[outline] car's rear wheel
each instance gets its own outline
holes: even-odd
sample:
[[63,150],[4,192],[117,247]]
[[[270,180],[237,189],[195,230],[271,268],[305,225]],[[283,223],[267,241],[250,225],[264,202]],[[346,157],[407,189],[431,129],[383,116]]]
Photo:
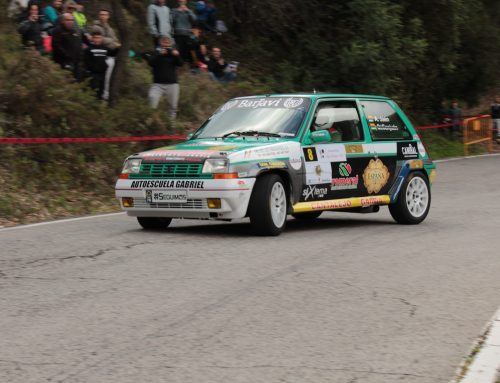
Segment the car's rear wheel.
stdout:
[[142,227],[143,228],[147,230],[155,230],[166,229],[170,224],[172,220],[171,218],[157,217],[137,217],[137,219],[139,223]]
[[295,213],[291,215],[296,219],[301,220],[312,220],[318,218],[322,213],[322,211],[311,211],[313,212]]
[[288,200],[284,182],[278,174],[265,174],[257,179],[252,195],[249,206],[249,215],[252,226],[255,232],[260,235],[278,236],[284,230],[286,223]]
[[425,219],[429,211],[431,203],[431,194],[427,178],[420,172],[414,172],[409,175],[403,184],[396,203],[389,205],[389,209],[392,216],[398,223],[405,224],[418,224]]

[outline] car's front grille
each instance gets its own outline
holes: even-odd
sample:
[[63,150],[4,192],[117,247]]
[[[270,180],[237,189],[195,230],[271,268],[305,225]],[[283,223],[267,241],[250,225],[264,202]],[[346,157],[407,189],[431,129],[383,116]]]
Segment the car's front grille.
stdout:
[[139,174],[130,174],[128,178],[136,178],[134,179],[143,178],[212,178],[211,174],[203,174],[202,172],[203,164],[197,163],[186,163],[164,164],[158,164],[142,163]]
[[164,209],[206,209],[208,208],[206,199],[188,199],[186,203],[149,203],[143,198],[134,198],[134,208],[150,208],[157,209],[155,208]]

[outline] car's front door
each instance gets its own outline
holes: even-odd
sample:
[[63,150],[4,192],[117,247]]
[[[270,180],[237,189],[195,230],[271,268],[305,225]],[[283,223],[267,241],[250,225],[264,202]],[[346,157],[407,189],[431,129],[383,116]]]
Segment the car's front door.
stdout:
[[301,198],[302,202],[312,201],[342,199],[367,195],[363,187],[363,172],[373,155],[364,148],[364,132],[356,99],[347,99],[345,100],[330,100],[320,101],[316,106],[310,128],[311,132],[324,132],[322,142],[315,143],[303,147],[305,163],[305,169],[304,186]]

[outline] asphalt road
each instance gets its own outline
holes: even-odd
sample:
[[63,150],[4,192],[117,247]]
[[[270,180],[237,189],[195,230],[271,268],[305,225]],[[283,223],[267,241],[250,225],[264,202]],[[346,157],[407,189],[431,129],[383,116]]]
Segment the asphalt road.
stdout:
[[313,225],[290,220],[287,231],[278,238],[249,237],[247,223],[236,224],[178,221],[166,232],[144,232],[133,219],[122,215],[0,231],[0,382],[177,382],[181,383],[368,382],[448,382],[473,342],[500,303],[500,156],[439,163],[430,216],[419,226],[400,226],[392,222],[386,207],[378,214],[358,215],[327,213]]

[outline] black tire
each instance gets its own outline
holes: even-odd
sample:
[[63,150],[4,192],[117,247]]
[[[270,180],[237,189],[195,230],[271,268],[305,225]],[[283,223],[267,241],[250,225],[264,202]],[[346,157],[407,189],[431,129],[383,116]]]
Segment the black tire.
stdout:
[[[257,179],[253,190],[249,205],[249,209],[248,213],[254,232],[259,235],[270,236],[277,236],[283,231],[286,225],[286,217],[288,206],[288,199],[286,186],[280,176],[276,174],[264,174]],[[280,204],[272,205],[271,200],[271,194],[276,184],[277,191],[281,187],[285,194],[284,205],[284,219],[279,219],[283,222],[274,222],[272,209],[278,210]],[[280,208],[280,215],[283,215],[282,209]]]
[[[402,186],[396,203],[389,205],[389,210],[394,220],[401,224],[419,224],[425,219],[428,214],[431,204],[431,192],[427,178],[420,172],[414,172],[407,177]],[[422,187],[422,192],[420,193],[414,187]]]
[[142,227],[143,229],[148,230],[157,230],[166,229],[170,224],[172,220],[172,218],[157,217],[137,217],[138,222]]
[[312,212],[296,213],[292,214],[292,215],[295,219],[302,220],[313,220],[319,217],[322,213],[322,211],[310,211]]

